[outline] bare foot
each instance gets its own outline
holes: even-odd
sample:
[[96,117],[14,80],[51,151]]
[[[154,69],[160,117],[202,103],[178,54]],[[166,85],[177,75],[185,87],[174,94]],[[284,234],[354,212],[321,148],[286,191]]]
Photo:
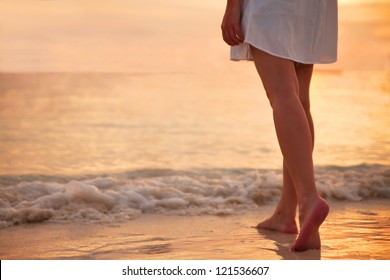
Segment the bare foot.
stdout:
[[255,226],[256,229],[264,229],[271,230],[284,233],[293,234],[297,234],[298,232],[297,223],[296,225],[295,219],[289,219],[283,218],[280,216],[276,214],[274,214],[274,215]]
[[321,244],[319,232],[319,228],[327,216],[329,211],[329,207],[326,201],[321,198],[319,198],[305,209],[301,215],[300,213],[300,234],[291,248],[291,250],[296,251],[303,251],[311,249],[321,249]]

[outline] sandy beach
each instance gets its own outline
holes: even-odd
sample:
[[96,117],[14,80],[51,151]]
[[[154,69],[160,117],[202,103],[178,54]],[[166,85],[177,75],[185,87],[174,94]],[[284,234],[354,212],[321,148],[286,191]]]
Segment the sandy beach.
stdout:
[[388,259],[390,252],[390,238],[387,201],[374,200],[369,202],[333,203],[330,215],[321,229],[322,249],[298,253],[290,252],[289,247],[296,236],[268,231],[259,232],[251,227],[273,210],[273,205],[264,206],[258,211],[251,211],[244,214],[224,216],[184,216],[151,214],[142,216],[138,219],[117,225],[113,224],[91,225],[81,223],[75,224],[61,224],[55,223],[29,224],[7,228],[0,231],[0,259],[101,259],[105,260],[126,259],[154,259],[163,260],[178,259],[187,260],[192,259],[201,260],[232,259],[298,260],[313,259],[345,259],[349,260],[364,259]]

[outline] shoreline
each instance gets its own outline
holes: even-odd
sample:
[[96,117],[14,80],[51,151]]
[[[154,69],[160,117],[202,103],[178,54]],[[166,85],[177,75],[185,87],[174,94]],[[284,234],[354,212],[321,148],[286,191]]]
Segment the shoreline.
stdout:
[[179,259],[183,260],[196,259],[200,260],[231,259],[283,259],[287,260],[302,259],[388,259],[390,251],[390,224],[387,217],[389,207],[386,200],[372,200],[360,202],[331,202],[331,213],[321,228],[322,250],[312,250],[300,253],[292,252],[288,250],[296,235],[264,231],[259,232],[251,227],[272,213],[274,205],[261,206],[257,211],[249,211],[243,214],[220,216],[184,216],[160,214],[145,214],[137,219],[120,224],[82,224],[78,223],[66,224],[54,223],[28,224],[0,229],[0,259],[48,259],[86,259],[117,260],[121,259],[136,260],[164,259],[169,260]]

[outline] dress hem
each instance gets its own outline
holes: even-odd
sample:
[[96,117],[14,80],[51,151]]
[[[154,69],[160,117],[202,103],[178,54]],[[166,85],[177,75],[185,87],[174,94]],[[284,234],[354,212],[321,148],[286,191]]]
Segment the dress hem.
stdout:
[[310,60],[298,59],[294,58],[284,55],[278,54],[263,47],[261,47],[246,40],[241,44],[235,47],[237,47],[241,48],[241,50],[236,52],[240,53],[237,55],[232,55],[233,49],[234,47],[232,47],[231,50],[230,60],[235,61],[253,61],[253,57],[250,50],[250,45],[271,55],[285,59],[291,60],[298,63],[307,64],[331,64],[336,62],[338,58],[326,60]]

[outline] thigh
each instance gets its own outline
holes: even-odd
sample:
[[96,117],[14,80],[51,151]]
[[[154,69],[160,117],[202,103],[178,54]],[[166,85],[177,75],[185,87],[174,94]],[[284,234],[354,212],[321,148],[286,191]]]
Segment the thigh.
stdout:
[[299,85],[296,71],[294,61],[274,56],[251,46],[251,49],[253,56],[256,68],[263,83],[264,87],[272,104],[272,99],[280,96],[287,97],[293,95],[298,98],[299,94]]
[[299,97],[301,102],[303,106],[307,109],[310,107],[310,86],[313,70],[313,64],[299,64],[297,68],[296,69],[297,76],[299,84]]

